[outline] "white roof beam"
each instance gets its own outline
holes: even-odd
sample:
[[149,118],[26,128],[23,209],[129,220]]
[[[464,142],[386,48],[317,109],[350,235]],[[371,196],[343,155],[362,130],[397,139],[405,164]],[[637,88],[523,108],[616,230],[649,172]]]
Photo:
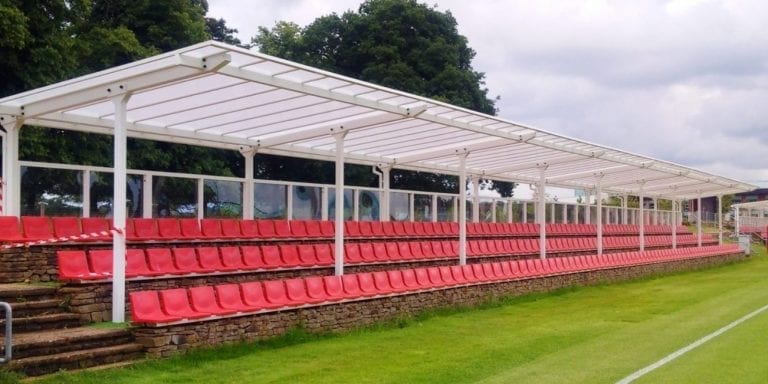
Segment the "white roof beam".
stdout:
[[610,167],[606,168],[592,169],[585,171],[561,175],[546,178],[547,183],[554,182],[573,180],[591,176],[599,177],[607,175],[613,173],[626,170],[630,166],[624,165],[620,165],[618,166]]
[[166,65],[137,75],[93,85],[89,87],[61,93],[53,97],[49,97],[43,100],[20,106],[20,114],[26,118],[38,117],[46,114],[93,103],[124,94],[158,86],[197,76],[222,67],[232,61],[228,53],[218,53],[207,57],[197,58],[189,58],[182,54],[176,55],[176,60],[169,60]]
[[484,170],[484,175],[495,175],[512,172],[521,171],[532,169],[536,169],[540,167],[558,164],[563,164],[598,158],[602,155],[603,152],[591,152],[587,154],[570,155],[557,157],[542,161],[537,161],[514,165],[494,168]]
[[[646,182],[652,181],[656,181],[668,179],[677,179],[685,176],[689,172],[685,171],[677,174],[664,174],[660,176],[640,179],[635,178],[618,181],[611,183],[607,183],[606,187],[610,188],[623,186],[626,185],[639,185]],[[651,186],[644,188],[644,191],[648,191],[659,186]]]
[[489,140],[484,140],[481,142],[477,142],[460,147],[451,146],[443,148],[434,149],[429,151],[419,152],[404,156],[398,157],[394,159],[395,163],[400,164],[404,164],[418,162],[436,158],[439,158],[451,155],[467,154],[473,151],[496,148],[508,145],[517,144],[525,140],[525,136],[521,135],[516,141],[511,141],[507,139],[502,139],[496,138]]

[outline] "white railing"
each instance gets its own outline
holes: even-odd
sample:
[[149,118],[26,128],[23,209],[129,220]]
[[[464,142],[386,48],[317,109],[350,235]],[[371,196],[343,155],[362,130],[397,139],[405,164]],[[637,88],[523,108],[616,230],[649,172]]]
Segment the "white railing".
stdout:
[[[202,218],[207,217],[242,217],[246,178],[137,170],[128,170],[128,213],[133,217],[185,216]],[[34,201],[24,201],[21,214],[34,215],[110,216],[111,212],[112,184],[108,179],[114,170],[106,167],[26,162],[20,162],[22,169],[22,196],[34,196]],[[324,219],[333,219],[335,202],[334,185],[326,184],[255,179],[253,183],[254,203],[254,218]],[[458,221],[458,194],[440,193],[390,189],[388,219],[402,221]],[[536,203],[532,200],[467,196],[467,217],[471,218],[476,201],[480,221],[493,222],[534,222]],[[379,188],[347,186],[344,193],[345,219],[358,220],[381,220],[384,207],[384,190]],[[597,223],[597,209],[595,205],[549,201],[546,205],[546,223]],[[640,224],[639,209],[603,205],[603,224]],[[48,185],[51,193],[34,195],[28,193],[24,175],[29,172],[47,172],[59,185]],[[669,211],[644,209],[645,224],[671,224],[673,212]]]

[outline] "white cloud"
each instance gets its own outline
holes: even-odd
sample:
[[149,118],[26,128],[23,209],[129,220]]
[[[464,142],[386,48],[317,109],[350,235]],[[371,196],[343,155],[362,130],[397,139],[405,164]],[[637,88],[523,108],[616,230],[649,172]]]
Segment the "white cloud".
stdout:
[[[768,64],[768,1],[689,0],[622,2],[605,1],[437,0],[439,10],[450,10],[458,22],[460,33],[468,37],[470,46],[478,52],[472,66],[485,74],[491,96],[500,95],[501,117],[573,137],[679,163],[712,172],[768,186]],[[260,25],[271,27],[279,19],[305,25],[321,15],[358,8],[359,1],[280,0],[262,1],[256,5],[244,0],[210,0],[210,15],[225,18],[230,26],[239,28],[241,40],[248,41]]]

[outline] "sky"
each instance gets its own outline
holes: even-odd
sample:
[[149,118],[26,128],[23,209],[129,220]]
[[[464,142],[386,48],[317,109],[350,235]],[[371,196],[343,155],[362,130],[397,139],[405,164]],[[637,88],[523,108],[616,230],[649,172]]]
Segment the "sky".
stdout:
[[[768,0],[585,1],[475,0],[428,0],[440,11],[450,11],[457,21],[459,31],[477,53],[472,63],[474,70],[485,73],[490,97],[500,96],[498,115],[505,119],[579,139],[669,161],[762,186],[768,187],[768,21]],[[304,27],[318,16],[358,9],[359,0],[209,0],[209,17],[225,18],[228,25],[239,30],[238,38],[247,43],[260,26],[271,27],[279,20],[292,21]]]

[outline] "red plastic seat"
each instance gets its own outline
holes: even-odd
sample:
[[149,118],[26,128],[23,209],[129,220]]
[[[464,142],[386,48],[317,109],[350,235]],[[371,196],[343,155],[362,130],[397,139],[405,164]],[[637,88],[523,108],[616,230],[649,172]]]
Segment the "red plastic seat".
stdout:
[[144,250],[142,249],[126,249],[126,277],[130,278],[156,276],[161,275],[164,273],[152,271],[148,266]]
[[439,267],[440,275],[441,279],[443,283],[443,285],[454,285],[458,284],[454,278],[450,266],[441,266]]
[[357,298],[365,296],[365,295],[360,289],[359,281],[356,274],[349,274],[347,275],[342,275],[341,280],[344,293],[346,298]]
[[174,218],[157,218],[158,233],[160,238],[165,239],[170,239],[174,240],[183,238],[180,225],[178,219]]
[[398,243],[392,242],[391,241],[384,244],[387,252],[388,258],[391,261],[395,261],[404,259],[404,258],[400,253]]
[[477,281],[487,281],[491,280],[491,277],[487,276],[486,275],[484,271],[483,266],[480,264],[472,264],[471,267],[473,273]]
[[408,221],[403,221],[405,222],[401,222],[405,236],[413,237],[417,236],[415,228],[414,222]]
[[[200,265],[196,252],[194,248],[173,248],[172,251],[174,264],[176,269],[185,273],[210,273],[215,270],[211,268],[205,268]],[[156,252],[167,252],[170,250],[164,249]],[[165,259],[165,256],[161,257]]]
[[209,313],[199,312],[192,308],[189,301],[187,290],[183,288],[177,288],[160,291],[160,298],[163,306],[163,310],[167,315],[177,317],[184,319],[197,319],[211,316]]
[[404,285],[407,289],[412,291],[420,289],[421,287],[418,281],[414,269],[406,269],[401,272]]
[[359,222],[353,221],[346,221],[344,222],[345,232],[345,236],[352,238],[353,237],[360,237],[361,235],[359,226]]
[[223,264],[217,247],[197,247],[196,250],[198,255],[198,259],[201,267],[215,271],[232,271],[237,268],[228,267]]
[[290,222],[291,236],[295,238],[307,238],[308,234],[306,226],[306,222],[302,220],[294,220]]
[[23,235],[20,226],[18,217],[14,216],[0,216],[0,242],[17,242],[26,240]]
[[239,284],[223,284],[215,286],[216,296],[220,307],[238,312],[249,312],[254,310],[254,307],[244,304]]
[[260,269],[265,267],[265,264],[262,258],[261,249],[259,246],[241,246],[241,254],[243,258],[243,263],[249,269]]
[[145,250],[149,267],[153,271],[165,274],[184,274],[190,272],[179,270],[175,265],[169,248],[151,248]]
[[394,221],[396,222],[391,222],[392,224],[394,235],[396,237],[407,237],[411,235],[405,231],[404,222],[400,221]]
[[311,302],[316,303],[331,301],[335,300],[335,298],[331,298],[326,291],[324,282],[323,277],[319,276],[309,276],[304,279],[304,283],[306,287],[307,296]]
[[428,267],[427,270],[428,277],[430,281],[434,287],[438,287],[446,285],[442,278],[439,267]]
[[219,250],[221,257],[221,262],[227,269],[232,270],[245,270],[250,269],[244,262],[239,247],[233,246],[227,247],[220,247]]
[[273,220],[256,220],[259,234],[260,238],[276,238],[277,236],[275,231],[274,222]]
[[428,289],[436,287],[429,278],[429,274],[426,268],[417,268],[413,270],[415,274],[417,282],[422,289]]
[[179,220],[182,238],[187,239],[199,239],[203,238],[203,236],[198,219],[194,218],[183,218]]
[[57,264],[59,272],[59,278],[62,280],[98,280],[106,278],[90,271],[85,251],[78,250],[76,251],[57,251]]
[[322,221],[320,222],[320,226],[321,232],[323,237],[331,237],[335,236],[335,222],[331,221]]
[[421,243],[417,241],[414,241],[409,243],[410,252],[412,257],[415,259],[422,259],[425,257],[422,251]]
[[372,273],[368,272],[369,273],[363,273],[357,274],[360,290],[364,296],[374,296],[380,293],[379,292],[375,285]]
[[53,228],[55,237],[60,238],[65,238],[71,240],[81,240],[82,230],[81,232],[80,223],[77,217],[53,217],[52,220]]
[[289,238],[292,236],[289,222],[286,220],[273,220],[274,231],[274,235],[279,238]]
[[282,304],[277,304],[267,301],[265,295],[264,288],[261,282],[248,282],[240,284],[241,291],[244,304],[256,310],[279,308],[285,306]]
[[375,258],[377,261],[386,262],[391,261],[387,252],[387,250],[386,243],[380,242],[376,242],[378,243],[373,243],[373,251]]
[[364,243],[359,243],[360,253],[360,254],[364,261],[369,262],[375,262],[376,260],[376,256],[374,252],[373,246],[372,244],[367,242],[362,242]]
[[291,306],[295,304],[288,298],[285,285],[282,280],[272,280],[263,282],[264,290],[264,296],[268,302],[275,306],[284,307]]
[[397,244],[400,257],[407,260],[415,258],[414,257],[414,255],[412,255],[409,243],[407,242],[398,242]]
[[221,239],[225,237],[223,234],[221,226],[221,219],[202,219],[200,222],[201,230],[204,237],[210,239]]
[[397,235],[394,228],[394,223],[390,221],[386,221],[381,223],[383,232],[383,236],[388,237],[396,237]]
[[289,300],[295,305],[303,305],[322,302],[322,299],[312,298],[308,296],[306,286],[304,279],[300,278],[294,278],[285,280],[285,286],[286,294]]
[[327,244],[323,243],[324,244],[315,244],[315,256],[317,259],[317,265],[330,265],[334,263],[333,254],[333,249],[331,244]]
[[419,243],[420,251],[420,252],[424,258],[432,258],[436,257],[434,250],[432,246],[432,243],[428,241],[423,241]]
[[410,289],[405,285],[402,273],[400,270],[388,270],[387,273],[390,285],[394,292],[404,292]]
[[128,240],[148,241],[160,239],[157,223],[155,219],[147,218],[133,218],[133,219],[128,220],[132,222],[133,230],[133,237],[128,234],[126,235]]
[[42,216],[22,216],[21,221],[24,232],[24,236],[26,240],[49,240],[54,238],[54,236],[49,218]]
[[155,324],[166,323],[182,320],[182,317],[169,315],[163,312],[160,302],[159,296],[157,291],[150,291],[131,292],[128,297],[131,304],[131,317],[133,323]]
[[248,239],[254,239],[260,237],[257,221],[249,219],[244,220],[239,220],[240,230],[243,238]]
[[301,265],[301,264],[297,247],[295,244],[279,244],[280,253],[283,265],[287,267],[296,267]]
[[423,223],[421,222],[413,222],[413,227],[414,235],[419,237],[423,237],[426,236],[426,232],[425,232]]
[[321,221],[313,220],[305,221],[306,233],[307,237],[315,238],[319,238],[324,237],[321,228]]
[[328,296],[329,300],[340,300],[346,297],[342,283],[341,277],[337,276],[325,276],[322,277],[325,290]]
[[395,291],[390,284],[388,275],[386,271],[378,271],[372,272],[373,282],[374,280],[374,285],[377,291],[382,294],[387,294],[394,293]]
[[360,236],[364,237],[369,238],[373,236],[373,234],[370,221],[362,221],[358,223],[360,234]]
[[92,250],[88,252],[88,258],[91,271],[96,274],[105,277],[111,277],[113,274],[113,254],[112,250]]
[[456,283],[457,284],[465,284],[469,282],[465,275],[461,266],[451,266],[450,268],[453,279]]
[[344,256],[345,262],[354,263],[360,263],[364,262],[364,261],[360,253],[359,245],[356,243],[345,243],[344,246],[345,251],[344,252]]
[[385,237],[386,235],[384,231],[384,226],[382,222],[378,221],[372,221],[371,223],[370,221],[371,231],[371,235],[374,237],[380,238],[381,237]]
[[461,266],[462,271],[465,277],[469,283],[472,283],[479,282],[482,280],[476,275],[475,274],[473,265],[463,265],[465,266]]
[[300,265],[305,266],[313,266],[319,264],[315,252],[315,248],[310,244],[298,244],[298,250]]
[[223,308],[219,305],[216,299],[214,288],[210,286],[203,286],[199,287],[193,287],[189,288],[190,303],[193,310],[203,313],[209,313],[215,315],[227,315],[236,313],[238,310]]
[[234,219],[228,218],[230,219],[221,219],[221,229],[222,237],[227,238],[243,238],[244,236],[241,230],[240,220]]

